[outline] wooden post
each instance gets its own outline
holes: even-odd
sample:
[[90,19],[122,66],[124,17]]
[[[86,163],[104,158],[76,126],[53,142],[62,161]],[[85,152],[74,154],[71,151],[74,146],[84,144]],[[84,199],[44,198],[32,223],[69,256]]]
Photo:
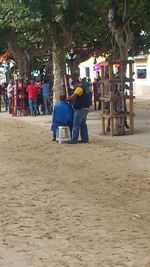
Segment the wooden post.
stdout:
[[130,133],[133,134],[134,132],[134,122],[133,107],[133,79],[132,81],[133,73],[132,68],[132,64],[130,61],[129,66],[129,76],[131,80],[130,83],[130,95],[129,93],[130,97],[130,102],[129,106],[130,116]]
[[[133,134],[134,132],[134,121],[133,104],[133,100],[135,97],[133,95],[133,78],[132,67],[133,61],[129,60],[121,62],[120,60],[119,64],[128,64],[129,68],[129,78],[125,77],[124,76],[123,81],[120,77],[114,79],[113,76],[113,64],[119,63],[117,62],[112,62],[108,64],[108,73],[107,77],[105,77],[104,68],[104,66],[102,66],[102,70],[101,72],[103,84],[102,85],[101,98],[101,102],[102,110],[101,108],[102,128],[102,134],[105,134],[105,120],[110,120],[110,130],[111,135],[119,134],[119,132],[115,132],[115,124],[114,122],[119,120],[119,125],[121,125],[121,129],[124,129],[124,132],[120,132],[120,135],[127,134]],[[120,94],[120,92],[119,87],[115,85],[120,85],[125,87],[121,89],[125,89],[126,82],[127,83],[129,83],[129,88],[130,90],[129,95],[125,95],[123,90]],[[130,125],[130,131],[128,131],[128,129],[125,124],[125,120],[128,116],[129,117]],[[110,107],[107,114],[106,115],[105,108],[105,102],[108,102],[109,100],[110,106],[109,104]],[[128,101],[129,110],[127,111],[125,107],[125,101]],[[120,109],[120,102],[122,105],[122,109]]]
[[65,88],[66,96],[68,99],[69,93],[68,88],[66,75],[64,75],[64,80]]
[[111,91],[110,93],[110,125],[111,135],[114,135],[114,124],[113,109],[113,95]]
[[[105,112],[105,109],[104,102],[102,99],[101,104],[101,110],[102,118],[101,116],[102,120],[102,134],[105,135],[106,134],[105,129],[105,117],[103,116]],[[104,66],[102,66],[101,73],[101,78],[103,82],[102,81],[101,94],[101,98],[104,98],[104,92],[105,88],[104,83]]]

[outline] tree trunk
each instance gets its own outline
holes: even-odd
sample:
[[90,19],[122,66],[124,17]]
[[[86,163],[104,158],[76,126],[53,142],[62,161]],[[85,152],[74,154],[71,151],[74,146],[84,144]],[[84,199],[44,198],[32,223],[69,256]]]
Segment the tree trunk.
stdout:
[[6,81],[8,84],[11,79],[12,78],[11,75],[10,63],[8,63],[7,66],[7,70],[5,74],[6,78]]
[[79,66],[80,60],[77,58],[76,58],[72,60],[67,60],[68,66],[70,69],[71,75],[75,74],[79,74]]
[[24,77],[30,79],[31,79],[31,74],[33,67],[33,58],[32,54],[28,52],[25,50],[24,53],[25,54],[24,59]]
[[7,38],[7,42],[9,47],[12,52],[12,53],[18,64],[19,74],[19,78],[24,79],[28,78],[29,79],[31,78],[32,62],[32,57],[30,56],[29,55],[26,50],[22,49],[23,48],[18,47],[17,42],[17,37],[15,32],[14,31],[10,31],[12,32],[9,32]]
[[18,53],[17,58],[19,73],[19,78],[22,79],[26,79],[26,78],[30,79],[31,77],[31,71],[29,62],[25,54],[26,53]]
[[53,91],[54,95],[53,99],[54,103],[59,101],[60,99],[60,95],[63,95],[65,93],[65,89],[63,85],[64,85],[64,76],[66,73],[66,69],[65,54],[64,49],[56,44],[57,43],[53,42],[53,52],[52,50],[53,56],[53,70],[54,78]]
[[[117,100],[117,111],[120,112],[124,112],[125,110],[125,102],[123,96],[124,96],[125,86],[125,82],[127,66],[127,63],[123,63],[128,60],[128,52],[131,48],[133,40],[133,34],[131,31],[130,26],[129,24],[131,19],[129,19],[128,12],[128,1],[124,0],[124,9],[122,19],[118,26],[117,19],[118,14],[115,15],[117,16],[112,17],[108,17],[109,19],[109,27],[112,33],[119,48],[120,52],[120,60],[121,64],[120,69],[119,78],[121,82],[117,84],[118,90],[117,94],[121,96],[119,100]],[[120,118],[116,118],[116,135],[124,135],[125,133],[125,126],[124,122],[126,118],[124,117],[118,117]]]

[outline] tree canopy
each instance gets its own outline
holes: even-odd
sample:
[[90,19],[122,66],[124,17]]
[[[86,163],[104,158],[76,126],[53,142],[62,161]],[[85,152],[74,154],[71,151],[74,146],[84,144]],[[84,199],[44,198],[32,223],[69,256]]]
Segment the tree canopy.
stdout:
[[[131,51],[132,55],[142,50],[146,53],[150,47],[150,25],[149,16],[150,4],[149,0],[120,0],[122,1],[108,0],[103,1],[101,0],[55,0],[57,1],[49,0],[1,0],[0,5],[0,32],[2,37],[0,47],[2,50],[6,43],[11,48],[15,58],[19,63],[19,58],[26,60],[25,67],[29,64],[33,66],[29,61],[29,57],[33,62],[39,54],[46,54],[48,50],[51,51],[53,59],[54,85],[60,93],[61,91],[61,83],[65,72],[66,54],[73,55],[72,60],[78,57],[77,64],[87,56],[98,55],[102,53],[111,52],[114,44],[114,39],[119,38],[126,42],[128,37],[126,33],[130,31],[131,44],[127,48],[127,54]],[[108,12],[110,8],[113,12],[113,23],[108,22]],[[30,73],[27,71],[22,71],[24,76]],[[116,35],[117,30],[121,35]],[[116,46],[120,49],[119,42]]]

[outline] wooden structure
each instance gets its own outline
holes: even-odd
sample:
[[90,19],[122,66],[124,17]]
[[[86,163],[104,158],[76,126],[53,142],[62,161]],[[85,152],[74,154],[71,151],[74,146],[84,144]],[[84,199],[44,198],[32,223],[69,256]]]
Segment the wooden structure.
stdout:
[[26,88],[25,84],[23,80],[19,83],[17,79],[13,87],[12,94],[12,116],[24,116],[29,114],[28,100],[26,92]]
[[98,104],[98,109],[101,109],[101,99],[100,101],[101,91],[100,93],[101,89],[100,91],[101,87],[100,89],[100,83],[96,81],[97,82],[93,82],[93,90],[94,104],[94,109],[97,110],[97,102]]
[[[106,67],[106,64],[101,66],[101,76],[102,80],[101,97],[101,107],[102,129],[102,134],[106,134],[109,130],[110,135],[117,135],[134,134],[134,117],[135,115],[133,111],[133,99],[135,98],[133,95],[133,71],[132,67],[134,62],[131,60],[126,60],[128,61],[111,62],[110,61]],[[119,71],[118,75],[113,74],[113,66],[117,64],[119,67]],[[129,71],[129,77],[125,77],[127,76],[123,73],[127,73],[126,72],[127,67]],[[127,124],[127,118],[129,121],[129,127]],[[106,124],[106,119],[107,121],[107,127]]]

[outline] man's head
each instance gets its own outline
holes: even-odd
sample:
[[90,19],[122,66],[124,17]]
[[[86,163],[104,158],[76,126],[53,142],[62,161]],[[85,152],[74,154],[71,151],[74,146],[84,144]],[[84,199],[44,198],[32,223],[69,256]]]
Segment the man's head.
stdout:
[[47,78],[44,78],[43,83],[48,83]]
[[84,77],[83,79],[82,77],[82,82],[86,82],[86,77]]
[[79,80],[74,80],[72,83],[72,84],[74,87],[75,88],[81,86],[81,81]]
[[66,101],[66,95],[61,95],[59,96],[60,100],[61,101]]

